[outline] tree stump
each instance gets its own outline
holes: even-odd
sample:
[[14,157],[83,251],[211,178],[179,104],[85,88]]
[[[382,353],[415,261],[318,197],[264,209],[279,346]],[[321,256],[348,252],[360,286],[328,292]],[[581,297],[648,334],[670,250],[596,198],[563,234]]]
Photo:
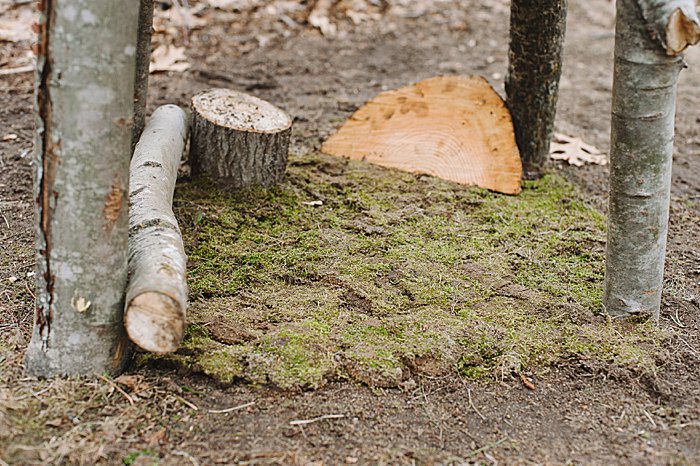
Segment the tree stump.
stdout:
[[195,95],[192,100],[192,124],[190,148],[190,162],[193,175],[206,174],[219,185],[229,188],[237,188],[254,185],[270,186],[281,181],[284,176],[291,133],[292,120],[288,114],[271,104],[253,96],[227,89],[214,89]]

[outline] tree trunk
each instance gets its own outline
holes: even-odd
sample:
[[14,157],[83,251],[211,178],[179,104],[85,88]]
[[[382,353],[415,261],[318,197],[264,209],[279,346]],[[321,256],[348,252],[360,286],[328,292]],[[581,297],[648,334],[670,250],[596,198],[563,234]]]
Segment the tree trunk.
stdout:
[[149,72],[151,52],[151,39],[153,24],[153,16],[154,4],[153,0],[140,0],[139,9],[139,18],[138,33],[136,51],[136,67],[134,97],[134,122],[132,138],[132,153],[145,125]]
[[550,142],[552,137],[558,96],[558,89],[562,66],[562,53],[566,26],[567,0],[511,0],[509,66],[505,84],[508,105],[511,112],[515,130],[516,140],[526,174],[539,172],[548,160]]
[[138,0],[126,0],[119,2],[79,0],[44,0],[38,4],[42,12],[37,67],[36,97],[35,172],[37,267],[36,310],[34,332],[26,354],[26,366],[30,373],[45,377],[74,374],[118,373],[126,361],[128,346],[122,324],[123,296],[127,275],[128,216],[126,195],[132,130],[136,40],[138,23]]
[[658,319],[661,297],[669,209],[674,130],[676,83],[684,62],[678,54],[688,45],[700,40],[700,28],[693,0],[617,0],[617,15],[612,117],[609,218],[603,303],[608,313],[619,318],[638,313],[650,314]]
[[193,174],[207,174],[220,185],[230,188],[238,188],[257,184],[267,186],[280,182],[284,178],[291,132],[292,120],[286,113],[269,103],[249,95],[226,89],[217,89],[199,94],[192,99],[192,131],[190,143],[190,161]]
[[188,125],[187,116],[183,110],[173,105],[158,107],[151,117],[136,147],[131,164],[130,194],[129,283],[126,295],[125,327],[131,340],[145,350],[158,353],[168,353],[177,350],[185,332],[185,313],[187,304],[186,259],[181,234],[175,217],[172,211],[172,202],[179,165],[187,138]]

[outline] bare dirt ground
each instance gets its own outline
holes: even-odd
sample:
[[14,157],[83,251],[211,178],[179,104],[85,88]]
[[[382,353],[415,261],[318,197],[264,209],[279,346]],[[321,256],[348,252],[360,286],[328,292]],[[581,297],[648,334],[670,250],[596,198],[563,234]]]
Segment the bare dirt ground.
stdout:
[[[576,362],[558,364],[535,376],[536,390],[528,390],[517,375],[506,374],[497,380],[467,381],[454,375],[420,376],[413,385],[384,389],[346,381],[332,382],[317,390],[291,391],[240,383],[219,384],[206,377],[164,365],[135,366],[119,381],[40,381],[24,376],[20,365],[30,335],[33,303],[33,254],[31,160],[33,122],[31,74],[1,76],[0,81],[0,464],[227,464],[569,464],[700,464],[700,253],[700,49],[689,53],[679,92],[672,214],[661,328],[669,331],[667,358],[656,374],[640,376]],[[389,2],[390,8],[371,7],[376,17],[358,18],[358,25],[337,11],[335,35],[327,37],[303,21],[305,3],[282,14],[278,2],[240,2],[242,11],[205,10],[206,25],[191,29],[187,43],[178,27],[169,40],[185,47],[191,67],[185,72],[151,75],[151,108],[164,103],[187,105],[192,94],[211,87],[230,87],[251,92],[282,107],[295,117],[292,154],[316,152],[322,140],[357,107],[379,92],[440,74],[482,74],[501,92],[507,61],[508,2],[495,0],[443,1],[435,2]],[[580,137],[606,151],[608,145],[614,11],[608,0],[572,0],[557,126],[560,131]],[[594,206],[605,211],[607,169],[595,167],[557,169],[582,188]],[[27,43],[0,42],[0,65],[12,64],[25,53]]]

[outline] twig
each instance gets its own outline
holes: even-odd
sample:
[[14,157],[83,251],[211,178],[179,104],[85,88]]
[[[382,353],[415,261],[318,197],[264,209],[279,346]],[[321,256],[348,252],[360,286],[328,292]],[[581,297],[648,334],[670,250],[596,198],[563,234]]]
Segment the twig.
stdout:
[[178,395],[175,395],[175,396],[178,400],[192,409],[196,411],[196,410],[200,409],[197,406],[183,398]]
[[210,413],[215,414],[228,413],[242,409],[246,408],[255,404],[255,401],[247,403],[226,409],[217,410],[213,410],[211,409],[207,411]]
[[699,356],[700,356],[700,353],[692,346],[686,341],[684,339],[679,337],[679,340],[683,343],[691,350],[694,355]]
[[479,454],[494,448],[498,446],[507,440],[508,440],[508,437],[506,436],[496,442],[487,445],[478,449],[474,450],[465,456],[465,458],[468,458]]
[[186,458],[195,466],[200,466],[200,463],[190,454],[184,451],[180,450],[174,450],[173,449],[172,454],[176,456],[181,456]]
[[36,298],[34,294],[31,290],[26,282],[25,283],[25,288],[26,290],[35,301],[36,299]]
[[0,69],[0,76],[18,74],[31,72],[35,70],[35,65],[27,65],[19,67],[11,68],[6,68]]
[[486,421],[486,419],[475,406],[472,401],[471,392],[470,388],[469,390],[468,388],[468,401],[470,406],[482,420]]
[[644,414],[650,422],[655,429],[657,426],[651,415],[644,409],[642,409],[642,410]]
[[325,415],[317,417],[312,419],[302,420],[298,420],[290,421],[289,425],[301,426],[317,422],[318,421],[329,419],[340,419],[346,416],[343,414],[328,414],[330,415]]
[[116,384],[114,382],[107,378],[101,375],[96,373],[97,377],[106,382],[110,385],[127,399],[132,406],[134,405],[134,401],[130,395],[128,394]]

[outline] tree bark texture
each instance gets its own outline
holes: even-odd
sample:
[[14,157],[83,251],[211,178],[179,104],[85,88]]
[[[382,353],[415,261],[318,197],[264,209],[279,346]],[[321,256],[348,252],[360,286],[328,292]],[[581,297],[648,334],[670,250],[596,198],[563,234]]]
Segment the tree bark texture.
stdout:
[[233,189],[254,185],[270,186],[281,181],[285,174],[292,123],[292,119],[283,111],[267,102],[249,95],[226,89],[215,89],[196,95],[192,101],[192,131],[190,143],[190,161],[193,175],[207,174],[219,185]]
[[139,20],[136,50],[136,66],[134,96],[134,122],[132,140],[132,152],[141,135],[145,125],[148,88],[148,84],[151,50],[151,40],[153,24],[153,16],[154,4],[153,0],[140,0],[139,9]]
[[617,0],[617,13],[612,115],[609,214],[605,283],[603,303],[608,313],[619,318],[640,312],[658,318],[661,299],[665,251],[669,213],[677,77],[685,64],[678,54],[689,44],[697,42],[700,37],[700,28],[693,0],[662,1],[658,0]]
[[562,55],[566,26],[567,0],[513,0],[511,4],[509,66],[505,84],[507,103],[512,115],[517,143],[526,173],[537,173],[548,160],[550,142],[553,133],[558,95],[558,90],[562,67]]
[[26,367],[30,373],[45,377],[74,374],[117,373],[122,369],[128,353],[128,344],[122,324],[123,296],[127,275],[127,245],[128,239],[127,192],[132,126],[138,16],[138,0],[116,2],[83,0],[43,0],[39,5],[41,15],[35,98],[36,121],[34,166],[35,174],[37,273],[35,327],[26,355]]
[[185,315],[187,303],[186,258],[181,234],[172,209],[172,202],[179,165],[187,139],[188,119],[184,111],[175,105],[167,105],[158,108],[152,115],[145,128],[132,158],[130,174],[129,257],[129,282],[126,295],[125,326],[131,340],[145,350],[158,353],[168,353],[177,350],[185,332]]

